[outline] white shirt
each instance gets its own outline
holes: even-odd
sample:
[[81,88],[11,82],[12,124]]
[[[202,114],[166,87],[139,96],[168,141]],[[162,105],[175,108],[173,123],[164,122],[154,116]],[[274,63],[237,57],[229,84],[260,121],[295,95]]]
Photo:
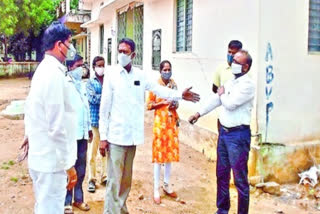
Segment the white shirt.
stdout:
[[129,74],[122,66],[118,65],[113,67],[104,79],[103,89],[101,97],[100,116],[99,124],[100,140],[108,140],[110,143],[123,146],[128,146],[142,144],[144,141],[144,113],[145,91],[148,90],[163,98],[174,100],[181,99],[182,93],[176,90],[173,90],[159,85],[155,80],[153,81],[145,75],[147,74],[139,69],[133,67]]
[[29,94],[26,101],[25,112],[25,128],[29,141],[29,147],[28,164],[31,169],[42,172],[56,172],[69,169],[74,165],[77,157],[76,130],[76,114],[71,102],[69,91],[70,84],[68,84],[65,76],[66,68],[54,57],[46,54],[44,59],[39,65],[33,77]]
[[[68,83],[72,86],[70,86],[70,91],[71,97],[70,95],[72,105],[73,105],[77,115],[77,125],[76,132],[77,140],[81,140],[84,139],[88,140],[89,139],[89,135],[88,133],[90,129],[91,131],[90,114],[89,105],[86,93],[85,83],[80,81],[75,80],[69,73],[66,78],[67,78]],[[76,84],[79,84],[79,88],[77,90]]]
[[208,113],[219,106],[223,106],[219,115],[220,123],[224,126],[229,128],[234,127],[241,125],[250,125],[251,119],[251,111],[252,111],[255,92],[255,85],[253,81],[247,76],[249,75],[245,75],[236,79],[230,80],[226,82],[224,86],[226,92],[220,96],[220,98],[218,94],[212,94],[204,106],[198,113],[202,116]]

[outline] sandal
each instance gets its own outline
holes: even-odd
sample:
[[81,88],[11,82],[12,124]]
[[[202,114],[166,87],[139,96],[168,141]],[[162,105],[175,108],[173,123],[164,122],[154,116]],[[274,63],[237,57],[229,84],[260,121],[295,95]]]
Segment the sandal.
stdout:
[[94,193],[96,189],[95,182],[94,181],[90,181],[88,185],[88,192],[93,193]]
[[65,206],[64,210],[64,214],[74,214],[73,210],[71,205],[66,205],[68,206]]
[[83,202],[74,202],[73,205],[74,206],[83,211],[89,211],[90,209],[89,205]]
[[168,188],[169,190],[169,185],[168,184],[164,184],[162,188],[163,188],[164,193],[168,196],[172,198],[177,198],[178,197],[176,192],[172,191],[169,192]]

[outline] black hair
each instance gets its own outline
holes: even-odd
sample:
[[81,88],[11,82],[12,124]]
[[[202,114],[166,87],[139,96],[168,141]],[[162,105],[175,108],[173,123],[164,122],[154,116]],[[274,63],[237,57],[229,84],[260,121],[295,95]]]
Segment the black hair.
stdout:
[[248,51],[244,50],[239,50],[238,54],[239,52],[244,54],[246,57],[246,64],[248,64],[249,68],[248,66],[248,70],[250,70],[252,63],[252,58]]
[[96,66],[96,62],[101,61],[103,61],[101,60],[105,61],[103,57],[99,56],[96,56],[93,60],[92,64],[93,68]]
[[166,60],[163,60],[160,64],[159,66],[160,70],[159,69],[160,73],[166,63],[168,63],[169,64],[171,69],[172,69],[172,65],[171,65],[170,61]]
[[235,49],[239,50],[242,49],[242,43],[238,40],[233,40],[229,42],[228,47],[230,49]]
[[69,71],[71,67],[77,62],[84,59],[83,58],[83,57],[78,54],[76,54],[74,59],[72,60],[66,60],[66,65],[68,69]]
[[90,77],[90,70],[88,66],[87,62],[84,62],[84,68],[87,72],[86,75],[81,78],[85,79],[89,79]]
[[119,45],[123,43],[124,43],[130,46],[131,52],[134,52],[135,50],[135,43],[132,39],[128,38],[122,38],[119,42],[118,46]]
[[46,51],[51,50],[53,49],[56,42],[60,40],[60,41],[65,42],[72,34],[71,30],[69,29],[63,24],[58,21],[55,21],[46,29],[42,38],[43,50]]

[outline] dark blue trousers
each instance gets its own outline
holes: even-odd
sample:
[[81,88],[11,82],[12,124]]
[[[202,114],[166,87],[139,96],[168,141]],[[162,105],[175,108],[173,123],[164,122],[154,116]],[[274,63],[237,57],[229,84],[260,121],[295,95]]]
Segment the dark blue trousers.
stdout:
[[229,185],[230,181],[230,173],[232,168],[235,183],[238,193],[238,214],[248,214],[249,206],[249,194],[248,173],[248,169],[247,165],[251,139],[251,133],[249,127],[242,126],[241,128],[234,130],[230,131],[226,131],[223,127],[220,128],[220,132],[218,140],[217,155],[217,166],[216,170],[217,180],[217,202],[218,214],[228,214],[230,207]]
[[66,205],[70,205],[72,204],[73,192],[74,194],[74,202],[77,202],[82,203],[83,201],[83,191],[82,186],[86,171],[86,164],[87,144],[87,140],[83,139],[81,140],[77,140],[77,159],[75,165],[75,169],[77,173],[77,177],[78,179],[76,184],[74,188],[70,191],[68,190],[66,195],[65,204]]

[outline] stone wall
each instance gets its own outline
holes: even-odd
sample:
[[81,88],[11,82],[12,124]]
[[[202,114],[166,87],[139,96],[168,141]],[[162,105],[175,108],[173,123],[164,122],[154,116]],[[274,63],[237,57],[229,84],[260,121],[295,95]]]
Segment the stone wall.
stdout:
[[21,77],[19,76],[29,76],[31,77],[33,73],[36,69],[39,63],[37,62],[10,62],[12,63],[4,62],[0,62],[0,78]]

